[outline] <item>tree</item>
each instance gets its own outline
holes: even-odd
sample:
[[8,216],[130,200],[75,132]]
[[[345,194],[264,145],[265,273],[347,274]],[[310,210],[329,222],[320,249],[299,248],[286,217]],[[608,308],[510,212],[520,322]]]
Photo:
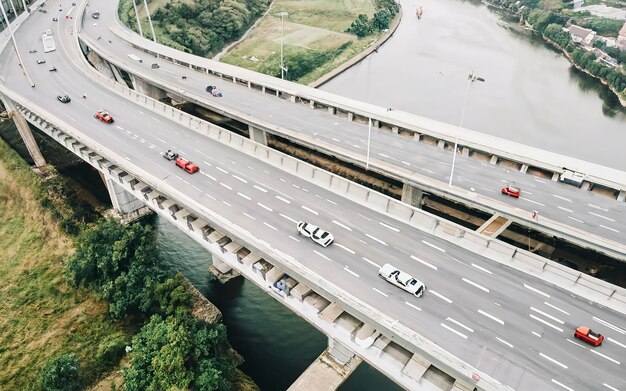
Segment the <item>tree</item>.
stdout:
[[114,221],[109,220],[100,222],[92,228],[84,230],[77,239],[77,250],[73,257],[68,260],[67,268],[70,278],[75,285],[83,285],[91,288],[103,299],[107,300],[109,304],[109,310],[114,317],[121,318],[125,317],[129,312],[139,310],[145,312],[150,308],[154,300],[153,295],[154,288],[163,276],[159,270],[156,244],[153,239],[154,234],[151,228],[138,223],[123,226]]
[[527,18],[528,23],[530,23],[536,31],[543,33],[546,28],[550,23],[553,16],[552,12],[544,10],[538,9],[534,9],[530,11],[530,12]]
[[74,354],[64,354],[52,359],[44,366],[40,373],[40,384],[43,389],[47,391],[72,391],[77,389],[79,384],[78,379],[79,366],[78,361]]
[[351,26],[345,32],[353,34],[360,38],[363,38],[371,33],[371,25],[368,18],[366,14],[359,14],[356,19],[352,22]]
[[374,14],[372,21],[372,28],[376,30],[381,31],[389,28],[389,24],[392,19],[392,15],[389,10],[385,9],[381,9]]
[[544,31],[544,35],[548,38],[557,43],[561,48],[565,48],[568,44],[570,39],[568,32],[564,31],[560,25],[552,23],[548,25]]

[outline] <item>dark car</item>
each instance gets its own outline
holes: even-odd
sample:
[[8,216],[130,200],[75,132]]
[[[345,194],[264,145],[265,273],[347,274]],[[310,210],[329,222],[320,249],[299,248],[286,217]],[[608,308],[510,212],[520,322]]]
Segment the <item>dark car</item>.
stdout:
[[36,64],[44,64],[46,61],[42,59],[38,59],[36,62],[38,63]]
[[53,17],[52,21],[57,22],[58,20],[58,18],[57,17]]
[[113,123],[114,121],[111,115],[105,110],[100,110],[95,113],[94,118],[98,119],[106,123]]
[[581,326],[576,329],[575,334],[574,333],[575,338],[580,339],[596,347],[602,344],[604,337],[600,334],[593,332],[589,327]]
[[174,152],[170,150],[168,150],[168,151],[164,153],[163,157],[168,160],[174,160],[179,157],[178,153]]
[[503,188],[502,187],[501,193],[515,198],[519,198],[521,193],[521,189],[513,185],[509,185]]
[[67,95],[58,95],[57,98],[60,102],[65,103],[69,103],[71,100],[69,96]]
[[57,70],[58,69],[54,66],[50,68],[49,71],[52,72],[56,72]]

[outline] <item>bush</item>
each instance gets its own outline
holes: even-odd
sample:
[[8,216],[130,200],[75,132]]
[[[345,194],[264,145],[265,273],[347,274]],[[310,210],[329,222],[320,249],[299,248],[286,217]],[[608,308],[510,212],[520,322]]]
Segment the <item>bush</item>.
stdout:
[[77,358],[72,354],[64,354],[60,356],[50,360],[40,372],[40,384],[43,389],[47,391],[71,391],[77,389],[78,385],[78,377],[79,367]]

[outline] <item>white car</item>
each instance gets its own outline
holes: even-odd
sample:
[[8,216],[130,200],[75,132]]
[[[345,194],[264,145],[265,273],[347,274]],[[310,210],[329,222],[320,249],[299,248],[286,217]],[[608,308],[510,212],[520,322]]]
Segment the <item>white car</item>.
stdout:
[[297,224],[297,229],[299,234],[303,236],[311,238],[314,242],[324,247],[326,247],[331,244],[335,240],[332,234],[312,224],[305,222],[299,221]]
[[426,288],[424,284],[410,275],[398,269],[392,265],[387,263],[379,269],[379,276],[388,282],[418,297],[422,296]]

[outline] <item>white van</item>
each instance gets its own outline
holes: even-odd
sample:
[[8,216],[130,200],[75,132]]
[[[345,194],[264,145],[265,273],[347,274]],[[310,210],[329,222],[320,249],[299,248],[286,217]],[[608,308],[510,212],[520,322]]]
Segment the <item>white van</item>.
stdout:
[[426,289],[425,285],[420,281],[414,278],[410,275],[387,263],[382,266],[379,270],[379,276],[388,282],[401,288],[417,297],[421,297]]

